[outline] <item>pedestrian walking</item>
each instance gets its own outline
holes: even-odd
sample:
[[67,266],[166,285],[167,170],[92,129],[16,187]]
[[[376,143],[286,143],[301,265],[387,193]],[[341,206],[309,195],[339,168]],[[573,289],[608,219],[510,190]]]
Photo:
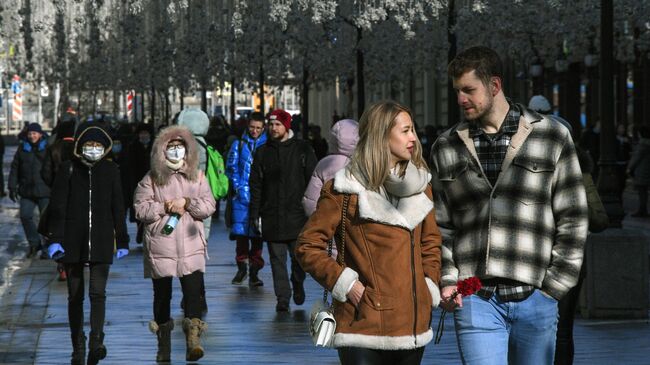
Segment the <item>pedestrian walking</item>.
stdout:
[[[579,296],[584,278],[586,274],[585,265],[582,265],[577,282],[558,303],[558,320],[554,361],[554,365],[569,365],[573,363],[574,355],[574,349],[573,330],[575,314]],[[590,154],[575,145],[587,201],[588,213],[588,228],[590,233],[597,233],[606,229],[609,224],[609,220],[591,175],[594,165]],[[548,114],[551,110],[550,104],[544,96],[536,95],[531,98],[528,108],[542,114]],[[559,116],[551,115],[544,115],[548,118],[561,124],[573,135],[573,130],[569,122]]]
[[162,130],[154,143],[151,158],[151,170],[139,183],[134,195],[134,206],[137,219],[145,224],[143,252],[145,278],[152,278],[153,290],[153,308],[154,320],[150,322],[150,328],[158,337],[158,350],[155,361],[166,362],[170,360],[171,345],[170,334],[174,326],[170,305],[172,294],[172,279],[177,276],[180,280],[184,301],[184,318],[182,326],[186,339],[186,359],[191,362],[199,359],[205,354],[199,338],[207,330],[207,324],[201,320],[203,302],[201,298],[204,272],[206,267],[207,249],[207,239],[202,222],[214,212],[215,201],[203,171],[198,168],[199,154],[197,143],[189,130],[181,126],[171,126]]
[[[448,71],[466,120],[446,131],[432,147],[433,181],[437,221],[443,234],[442,307],[454,312],[455,326],[459,349],[464,364],[552,364],[554,359],[559,301],[578,282],[587,230],[587,204],[581,171],[569,130],[559,123],[507,99],[502,88],[502,65],[499,55],[491,49],[478,46],[460,52],[449,65]],[[477,276],[484,285],[477,293],[466,297],[453,296],[458,280]]]
[[253,112],[248,124],[248,129],[239,140],[232,144],[227,158],[226,173],[230,181],[232,192],[229,203],[231,207],[230,211],[231,230],[230,235],[236,240],[236,262],[239,269],[230,283],[236,285],[241,284],[250,272],[249,283],[251,287],[263,286],[263,281],[259,278],[258,273],[264,266],[264,261],[262,255],[263,241],[259,234],[251,227],[249,217],[250,192],[249,179],[255,151],[267,142],[267,134],[265,130],[264,114],[257,112]]
[[[49,203],[50,189],[41,176],[41,171],[47,145],[47,137],[39,123],[30,123],[25,129],[24,140],[19,141],[19,146],[12,162],[8,181],[9,197],[14,202],[18,202],[20,207],[20,219],[29,245],[28,258],[34,257],[42,247],[41,237],[38,232],[34,214],[36,207],[41,214]],[[41,258],[47,259],[47,253],[43,250],[41,254]]]
[[328,150],[329,148],[328,143],[321,135],[321,127],[315,124],[311,124],[308,129],[308,139],[311,145],[315,152],[317,160],[319,161],[323,158],[328,154]]
[[[43,180],[51,189],[54,183],[55,177],[64,161],[68,161],[74,158],[74,144],[75,121],[62,121],[55,127],[55,141],[46,148],[45,155],[41,171],[41,176]],[[68,278],[63,263],[57,263],[58,281],[64,281]],[[41,216],[41,220],[45,217],[44,221],[39,221],[39,228],[48,226],[47,217],[49,212]],[[47,240],[51,239],[46,234],[43,234]]]
[[[296,254],[301,266],[335,298],[334,315],[337,324],[331,345],[337,348],[341,364],[399,364],[403,365],[420,364],[426,344],[432,340],[431,313],[440,301],[439,283],[441,260],[441,234],[436,225],[430,180],[431,176],[425,163],[409,109],[392,101],[384,101],[370,106],[362,115],[359,124],[359,141],[348,165],[325,184],[316,208],[299,236]],[[336,261],[328,256],[328,241],[335,238],[339,254]]]
[[633,153],[627,168],[629,175],[633,178],[634,186],[638,193],[639,203],[637,211],[631,214],[632,217],[648,217],[647,203],[648,197],[648,188],[650,184],[650,130],[645,126],[639,126],[638,131],[639,141]]
[[4,172],[4,163],[5,145],[4,138],[5,137],[0,134],[0,199],[5,197],[6,195],[5,187]]
[[318,162],[311,177],[302,200],[303,207],[306,215],[311,216],[315,210],[323,186],[326,182],[334,177],[336,173],[347,165],[359,139],[358,128],[358,123],[351,119],[344,119],[335,123],[330,130],[330,143],[332,151],[331,153]]
[[[256,151],[251,169],[250,182],[251,199],[249,217],[256,230],[261,232],[263,240],[267,241],[273,277],[274,291],[277,299],[276,312],[289,312],[289,301],[292,296],[295,304],[302,305],[306,299],[303,285],[305,273],[296,260],[294,252],[298,235],[307,219],[304,213],[301,203],[304,192],[317,162],[314,152],[309,142],[295,138],[291,128],[292,116],[281,108],[269,113],[269,130],[270,140]],[[287,252],[291,258],[291,280],[287,268]]]
[[84,330],[84,267],[89,266],[90,329],[87,364],[96,364],[107,356],[107,349],[103,343],[106,299],[106,287],[116,245],[118,259],[128,255],[128,246],[129,238],[126,228],[119,170],[116,164],[104,158],[111,152],[112,142],[107,132],[95,122],[87,122],[79,126],[76,133],[73,159],[62,162],[55,177],[49,210],[48,229],[51,234],[48,250],[49,256],[63,264],[67,275],[68,303],[68,318],[73,349],[71,364],[86,364],[86,338]]
[[[177,119],[178,125],[186,126],[190,131],[197,141],[198,155],[198,168],[202,171],[206,172],[207,162],[207,144],[205,138],[208,131],[210,122],[207,114],[198,108],[190,107],[180,112]],[[212,218],[211,216],[203,220],[206,240],[209,240]]]
[[128,205],[130,221],[137,224],[136,243],[142,243],[143,231],[143,227],[142,223],[137,221],[133,207],[133,197],[135,189],[138,183],[150,171],[150,162],[152,147],[152,143],[154,136],[152,124],[139,123],[136,127],[135,133],[136,137],[131,143],[128,148],[126,157],[128,169],[124,172],[128,174],[127,178],[129,182],[126,195],[129,199]]

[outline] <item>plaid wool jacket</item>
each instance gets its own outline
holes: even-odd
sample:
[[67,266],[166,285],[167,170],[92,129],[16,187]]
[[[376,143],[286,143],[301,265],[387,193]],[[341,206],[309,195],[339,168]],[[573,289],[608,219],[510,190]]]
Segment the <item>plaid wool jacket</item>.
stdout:
[[493,187],[482,170],[472,139],[469,135],[469,122],[461,122],[441,135],[432,148],[431,155],[436,218],[443,237],[441,287],[455,285],[457,280],[475,276],[482,278],[498,277],[515,280],[535,286],[559,300],[577,283],[583,257],[583,249],[588,227],[587,202],[580,169],[574,145],[569,131],[559,123],[520,106],[522,113],[517,132],[513,135],[496,182]]

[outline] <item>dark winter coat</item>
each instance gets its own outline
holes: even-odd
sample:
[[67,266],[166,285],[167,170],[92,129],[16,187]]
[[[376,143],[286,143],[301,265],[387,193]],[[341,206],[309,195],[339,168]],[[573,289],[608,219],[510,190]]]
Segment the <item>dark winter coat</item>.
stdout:
[[[141,144],[137,138],[129,145],[126,158],[127,160],[127,170],[122,172],[128,174],[128,186],[124,188],[127,189],[126,196],[129,197],[128,205],[130,210],[132,210],[133,199],[133,195],[138,183],[139,183],[150,170],[151,149],[153,144],[153,137],[147,146]],[[132,213],[130,217],[134,218],[134,213]]]
[[50,187],[52,187],[56,175],[62,163],[65,161],[71,160],[74,156],[74,138],[68,139],[60,139],[56,141],[46,149],[43,164],[41,171],[41,176],[45,183]]
[[650,185],[650,139],[641,138],[632,156],[628,166],[631,176],[633,176],[635,185],[644,186]]
[[51,243],[61,243],[65,251],[65,255],[61,262],[66,263],[93,262],[98,263],[112,263],[115,242],[118,249],[128,249],[129,238],[126,227],[119,168],[114,162],[104,159],[110,152],[111,145],[105,147],[105,154],[103,158],[91,165],[82,162],[80,139],[90,128],[100,128],[94,122],[81,125],[77,134],[74,159],[63,163],[54,181],[52,198],[48,207],[50,211],[49,231],[52,232]]
[[251,171],[250,181],[251,201],[249,214],[252,221],[256,221],[260,216],[262,220],[262,236],[264,240],[274,242],[295,240],[300,232],[307,219],[301,203],[304,192],[317,162],[315,154],[309,142],[293,138],[293,134],[290,130],[290,138],[283,142],[270,140],[256,151]]
[[12,162],[8,183],[9,190],[17,191],[21,197],[30,198],[42,198],[50,196],[50,189],[41,176],[41,171],[47,143],[46,139],[42,138],[35,146],[26,141],[21,142]]
[[234,195],[232,198],[232,225],[231,234],[236,235],[252,237],[257,236],[249,226],[249,216],[250,192],[249,179],[255,151],[267,142],[267,135],[265,132],[255,140],[246,132],[240,141],[233,143],[228,154],[226,168],[226,174],[230,180]]

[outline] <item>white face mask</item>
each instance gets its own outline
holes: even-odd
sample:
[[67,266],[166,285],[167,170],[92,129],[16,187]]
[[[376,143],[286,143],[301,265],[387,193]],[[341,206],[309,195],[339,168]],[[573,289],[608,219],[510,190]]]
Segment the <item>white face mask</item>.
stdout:
[[185,153],[186,153],[185,147],[182,146],[178,146],[178,147],[166,150],[165,153],[167,159],[173,162],[177,162],[181,160],[185,157]]
[[82,149],[82,155],[89,161],[93,161],[93,162],[98,160],[103,156],[104,152],[104,147],[102,146],[95,147],[93,146],[83,146]]

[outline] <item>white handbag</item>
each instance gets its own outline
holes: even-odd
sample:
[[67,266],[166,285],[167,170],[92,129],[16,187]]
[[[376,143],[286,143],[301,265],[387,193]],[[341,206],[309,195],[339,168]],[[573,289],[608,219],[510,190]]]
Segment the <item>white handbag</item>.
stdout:
[[[310,317],[310,326],[309,331],[315,346],[328,347],[332,347],[332,341],[336,327],[336,321],[333,312],[333,306],[328,301],[328,290],[324,289],[323,299],[316,302],[312,307]],[[347,215],[349,196],[346,194],[344,198],[341,223],[341,247],[336,260],[344,267],[345,233],[345,219]],[[332,257],[332,251],[334,239],[328,241],[328,257]]]

